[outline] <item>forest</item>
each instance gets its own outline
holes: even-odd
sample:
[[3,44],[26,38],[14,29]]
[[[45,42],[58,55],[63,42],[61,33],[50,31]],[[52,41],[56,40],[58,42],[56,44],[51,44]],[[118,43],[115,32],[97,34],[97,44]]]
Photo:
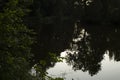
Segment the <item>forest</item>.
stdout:
[[[53,78],[49,76],[47,76],[47,74],[46,70],[55,65],[55,63],[61,61],[60,56],[60,52],[64,51],[65,49],[70,48],[70,43],[71,43],[74,36],[74,27],[75,29],[74,23],[77,23],[77,25],[85,25],[89,27],[84,27],[89,33],[93,34],[92,39],[84,37],[83,41],[77,43],[79,46],[80,44],[82,49],[80,49],[82,53],[86,53],[89,52],[94,54],[89,55],[85,54],[89,59],[92,55],[94,59],[90,61],[83,57],[85,55],[69,55],[67,61],[73,65],[74,65],[74,69],[79,69],[84,68],[83,71],[84,71],[88,70],[91,75],[93,75],[97,73],[100,69],[100,64],[98,63],[102,60],[103,52],[107,49],[110,49],[112,53],[113,52],[117,50],[119,53],[119,44],[117,44],[117,49],[115,46],[111,47],[108,47],[113,44],[112,40],[115,42],[108,33],[112,34],[112,32],[106,31],[106,26],[108,26],[114,29],[114,24],[119,30],[120,22],[120,0],[0,0],[0,80],[64,80],[61,78]],[[99,41],[97,37],[96,39],[96,34],[98,34],[104,41],[100,43],[101,44],[105,44],[106,49],[102,49],[104,46],[100,45],[100,47],[96,49],[96,45],[99,45],[100,40]],[[101,31],[103,31],[103,33],[98,31],[98,33],[94,33],[92,27],[98,25],[100,25],[96,27],[103,27]],[[111,56],[116,55],[114,60],[119,61],[120,59],[120,55],[118,55],[116,51],[115,54],[111,53]],[[88,66],[89,63],[91,63],[95,60],[96,57],[98,59],[95,64],[95,66]],[[36,72],[35,76],[31,74],[31,69],[34,68]],[[74,56],[80,56],[82,60],[71,58]],[[87,46],[91,46],[93,48],[91,52],[89,50]],[[98,56],[97,56],[93,55],[97,52],[99,52]],[[80,60],[82,64],[81,68],[79,63],[77,64]],[[91,42],[91,45],[86,44],[85,42]],[[96,66],[95,70],[91,70],[91,67],[95,67]],[[94,41],[98,41],[98,44],[94,44]],[[83,60],[87,62],[88,62],[88,64],[83,63]],[[78,26],[79,31],[82,28]],[[118,31],[114,34],[118,34],[119,32]],[[71,62],[71,61],[71,60],[75,62]],[[103,34],[106,33],[106,35]]]

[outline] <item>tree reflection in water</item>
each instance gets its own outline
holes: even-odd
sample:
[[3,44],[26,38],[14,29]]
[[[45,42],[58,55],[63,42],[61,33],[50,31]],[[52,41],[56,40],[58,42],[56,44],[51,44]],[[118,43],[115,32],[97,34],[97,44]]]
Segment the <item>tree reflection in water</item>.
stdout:
[[[114,58],[115,61],[120,61],[120,42],[119,44],[120,38],[119,39],[120,33],[120,29],[118,28],[113,27],[109,26],[110,27],[102,26],[85,26],[79,25],[79,22],[74,25],[74,21],[71,21],[67,20],[67,21],[51,23],[52,24],[43,24],[41,29],[35,32],[38,32],[37,37],[37,42],[33,47],[34,59],[36,60],[33,60],[33,64],[37,64],[40,65],[40,66],[44,72],[51,67],[53,67],[57,61],[56,62],[53,58],[53,54],[52,56],[48,53],[52,53],[56,55],[56,57],[60,56],[60,52],[65,51],[63,50],[68,49],[70,50],[66,53],[68,54],[66,60],[69,65],[72,65],[74,70],[81,70],[84,72],[88,71],[91,76],[92,76],[98,73],[101,69],[101,62],[104,58],[104,55],[107,50],[111,59]],[[69,49],[69,45],[70,43],[70,47]],[[39,63],[41,61],[42,64]],[[44,66],[43,64],[44,62],[45,64]]]
[[99,26],[95,26],[81,27],[77,26],[79,27],[79,31],[75,31],[74,33],[74,37],[72,42],[71,44],[71,48],[69,52],[66,53],[68,54],[66,60],[69,65],[72,65],[74,70],[82,70],[84,72],[88,71],[91,76],[92,76],[98,73],[101,69],[101,62],[104,58],[104,54],[106,54],[106,51],[109,52],[109,56],[111,60],[112,58],[116,61],[120,61],[120,42],[119,44],[120,38],[120,29],[118,28],[112,27],[108,27],[104,26],[104,27]]

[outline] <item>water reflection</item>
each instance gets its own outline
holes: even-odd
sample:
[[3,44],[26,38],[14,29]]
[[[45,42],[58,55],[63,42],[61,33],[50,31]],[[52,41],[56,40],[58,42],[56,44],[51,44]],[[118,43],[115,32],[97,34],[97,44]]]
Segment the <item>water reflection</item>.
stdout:
[[[79,74],[80,75],[84,77],[83,79],[79,77],[80,79],[85,80],[91,80],[85,78],[90,78],[90,76],[95,76],[100,74],[101,73],[102,76],[101,77],[105,75],[102,73],[104,69],[102,61],[104,61],[104,56],[106,53],[108,54],[110,59],[116,61],[116,62],[120,61],[120,36],[120,29],[114,26],[95,26],[91,25],[87,26],[85,25],[81,25],[79,21],[74,25],[73,26],[74,22],[67,21],[51,23],[52,24],[44,24],[40,26],[44,26],[42,29],[38,30],[39,34],[37,34],[37,42],[33,47],[34,59],[36,60],[33,60],[33,64],[36,64],[42,67],[43,72],[44,72],[51,67],[53,67],[53,70],[55,71],[50,71],[56,75],[58,75],[64,78],[66,78],[66,75],[69,75],[73,73],[74,76],[71,77],[71,79],[75,77],[78,78]],[[58,62],[53,59],[53,55],[49,54],[50,53],[55,54],[57,58],[59,55],[60,57],[60,52],[64,51],[66,48],[66,61],[64,61],[60,63],[55,63]],[[113,64],[109,66],[116,66],[118,65],[113,63]],[[95,79],[95,80],[98,79],[104,80],[106,79],[96,78]],[[109,62],[110,61],[106,62],[105,60],[105,64],[108,64]],[[79,70],[85,73],[82,73],[77,70]],[[90,75],[89,77],[85,76],[89,74]],[[58,71],[57,70],[61,70],[60,72]],[[70,69],[72,68],[73,70]],[[66,72],[69,71],[71,72]],[[96,73],[98,73],[99,71],[99,74]],[[41,63],[40,61],[41,59]],[[56,66],[56,70],[55,69]]]
[[120,66],[120,62],[115,62],[114,60],[110,60],[108,54],[108,53],[104,55],[104,58],[101,62],[102,70],[99,72],[100,73],[91,77],[88,73],[89,72],[83,72],[80,70],[76,70],[75,72],[72,68],[72,66],[68,66],[66,62],[66,61],[61,62],[57,63],[56,63],[55,67],[48,70],[47,72],[48,72],[50,76],[55,77],[62,77],[66,80],[73,80],[71,79],[78,80],[119,80],[120,78],[119,74],[120,72],[119,70]]
[[53,22],[55,23],[51,23],[45,24],[47,23],[42,23],[42,24],[36,27],[35,26],[37,34],[36,35],[36,42],[33,46],[32,49],[32,53],[34,53],[34,54],[33,58],[31,62],[32,62],[31,66],[34,67],[34,66],[38,68],[40,68],[39,74],[41,79],[43,77],[45,77],[43,76],[47,74],[44,74],[48,68],[53,67],[58,60],[57,61],[57,57],[61,56],[60,55],[60,52],[64,51],[65,49],[69,47],[69,43],[70,43],[72,39],[72,35],[74,30],[73,20],[72,23],[70,20],[66,20],[62,21],[57,20],[55,21]]
[[[72,65],[74,70],[82,70],[84,72],[88,71],[91,76],[92,76],[98,73],[101,69],[101,61],[103,60],[103,56],[107,50],[108,52],[109,50],[109,56],[110,58],[114,58],[115,61],[119,61],[120,59],[120,42],[119,44],[120,37],[119,39],[120,34],[119,29],[116,28],[106,27],[90,26],[83,29],[80,29],[80,32],[76,34],[78,35],[79,33],[79,36],[74,39],[72,43],[72,46],[70,50],[73,52],[73,51],[75,52],[71,54],[71,53],[72,52],[68,53],[67,59],[67,63],[71,65]],[[77,40],[79,41],[75,41],[75,39]],[[78,40],[79,39],[81,40]]]
[[[78,24],[76,25],[75,23],[75,28],[73,36],[73,40],[70,44],[70,48],[66,52],[67,54],[66,59],[66,64],[69,65],[71,66],[74,71],[79,70],[89,73],[91,76],[95,75],[99,75],[96,73],[102,73],[99,77],[101,76],[101,78],[95,78],[95,80],[97,79],[100,80],[113,80],[113,79],[102,79],[102,77],[104,78],[106,77],[105,75],[108,74],[108,76],[110,71],[111,73],[109,77],[113,76],[113,73],[111,71],[112,67],[107,73],[107,70],[105,74],[104,73],[103,74],[104,66],[105,64],[109,69],[109,66],[114,67],[119,66],[120,66],[120,65],[115,64],[114,62],[115,61],[116,62],[120,61],[120,36],[120,29],[115,27],[109,27],[103,26],[105,27],[97,26],[86,26],[82,27],[82,26]],[[110,66],[106,65],[111,63],[111,62],[102,59],[107,59],[104,57],[107,53],[108,54],[107,58],[108,60],[108,55],[111,60],[114,60],[114,61],[112,61],[112,65],[108,65]],[[117,67],[115,71],[115,72],[119,73],[115,75],[118,75],[120,72],[116,71],[119,70],[119,67]],[[76,71],[74,76],[71,77],[75,77],[76,75],[76,79],[79,76]],[[70,70],[67,70],[71,67],[66,66],[68,69],[65,68],[64,69],[68,71]],[[64,66],[65,64],[65,62],[63,65],[61,62],[61,66]],[[90,80],[90,76],[89,79],[81,79],[84,80]],[[82,73],[83,74],[82,77],[87,73]],[[118,80],[119,79],[115,79],[114,80]],[[88,76],[85,77],[88,78]],[[118,77],[120,76],[115,76]],[[81,74],[80,72],[79,74]],[[67,80],[69,80],[68,78]],[[79,78],[78,80],[80,80]],[[93,80],[92,78],[91,80]]]

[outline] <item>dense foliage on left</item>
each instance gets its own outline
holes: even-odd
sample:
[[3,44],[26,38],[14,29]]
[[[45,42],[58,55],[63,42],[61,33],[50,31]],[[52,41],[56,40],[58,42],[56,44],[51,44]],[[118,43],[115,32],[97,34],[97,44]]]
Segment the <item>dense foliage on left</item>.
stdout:
[[[3,5],[0,5],[1,10],[0,13],[0,80],[32,80],[32,77],[29,72],[30,68],[29,63],[29,61],[32,55],[30,49],[31,51],[30,47],[33,42],[33,37],[32,39],[31,34],[33,34],[32,30],[28,29],[27,26],[24,25],[22,21],[23,16],[25,15],[27,10],[24,5],[22,5],[25,1],[23,0],[1,0],[0,3]],[[22,4],[20,4],[21,2]]]
[[[51,80],[64,80],[61,78],[52,78],[48,76],[47,75],[46,71],[42,68],[46,66],[46,61],[44,60],[39,59],[38,63],[33,63],[34,60],[33,59],[34,53],[32,53],[32,47],[35,42],[35,33],[33,29],[30,29],[28,25],[26,27],[24,20],[25,22],[25,17],[28,16],[28,15],[30,11],[29,7],[32,3],[32,0],[27,1],[25,0],[1,0],[0,3],[0,80],[46,80],[44,79]],[[57,61],[57,58],[55,58],[56,56],[51,53],[49,54],[52,56],[49,56],[51,60],[56,61]],[[35,75],[33,74],[32,74],[31,70],[33,67],[35,72],[36,71]]]

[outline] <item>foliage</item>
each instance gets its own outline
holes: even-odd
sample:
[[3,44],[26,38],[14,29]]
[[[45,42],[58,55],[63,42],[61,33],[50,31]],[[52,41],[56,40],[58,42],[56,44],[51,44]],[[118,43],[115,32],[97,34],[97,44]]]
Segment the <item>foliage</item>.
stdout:
[[32,31],[27,28],[22,22],[22,18],[25,14],[24,10],[23,8],[19,6],[19,0],[8,0],[10,1],[6,2],[4,7],[3,8],[3,12],[0,13],[0,79],[3,80],[31,80],[32,77],[30,75],[28,71],[30,70],[29,64],[29,60],[31,57],[32,56],[30,50],[31,50],[30,47],[33,42],[33,38],[29,35],[32,34]]
[[49,80],[65,80],[62,78],[53,78],[49,77]]
[[57,80],[62,78],[55,78],[55,79],[51,77],[48,76],[46,71],[48,66],[49,68],[51,64],[52,65],[57,62],[60,61],[62,61],[62,59],[58,58],[54,53],[50,53],[46,55],[50,58],[46,58],[42,60],[43,59],[39,59],[39,62],[34,65],[33,67],[36,72],[36,73],[35,77],[42,80],[46,80],[47,77],[47,80]]
[[[47,75],[46,71],[49,67],[53,67],[54,66],[56,62],[61,61],[60,57],[59,59],[60,54],[59,53],[64,50],[64,49],[69,48],[69,44],[72,40],[74,29],[74,22],[77,20],[81,21],[81,23],[91,23],[95,24],[95,22],[100,23],[119,23],[120,17],[119,12],[120,14],[120,4],[119,6],[120,1],[116,0],[117,1],[111,0],[0,0],[0,80],[28,80],[33,79],[33,75],[32,77],[29,73],[29,71],[33,66],[38,74],[38,78],[34,76],[34,79],[41,78],[41,79],[45,79]],[[85,71],[89,70],[90,74],[94,75],[95,74],[100,70],[100,64],[98,64],[102,59],[103,54],[99,55],[100,57],[96,56],[94,50],[91,51],[94,51],[89,53],[94,53],[92,54],[86,54],[78,55],[83,60],[79,60],[73,59],[75,67],[74,66],[75,69],[79,67]],[[89,52],[89,47],[94,45],[94,38],[93,40],[88,40],[85,38],[78,44],[81,45],[80,51],[83,53],[88,52]],[[88,66],[98,57],[98,61],[92,65]],[[33,40],[33,34],[34,34],[32,30],[34,30],[36,34],[35,33],[36,40],[37,41]],[[51,77],[51,80],[63,80],[60,78],[52,79]],[[85,58],[90,58],[93,56],[92,60],[88,60]],[[119,57],[114,57],[116,58],[114,59],[119,61]],[[95,71],[91,68],[94,67],[96,66]],[[87,45],[86,42],[88,43],[91,41],[91,44]],[[80,63],[80,61],[81,61],[82,66],[76,63]],[[115,54],[110,53],[111,57]],[[95,49],[93,46],[91,49]],[[77,55],[72,55],[72,57],[75,56]],[[69,60],[68,58],[68,62],[70,62]],[[86,61],[87,63],[84,62]]]

